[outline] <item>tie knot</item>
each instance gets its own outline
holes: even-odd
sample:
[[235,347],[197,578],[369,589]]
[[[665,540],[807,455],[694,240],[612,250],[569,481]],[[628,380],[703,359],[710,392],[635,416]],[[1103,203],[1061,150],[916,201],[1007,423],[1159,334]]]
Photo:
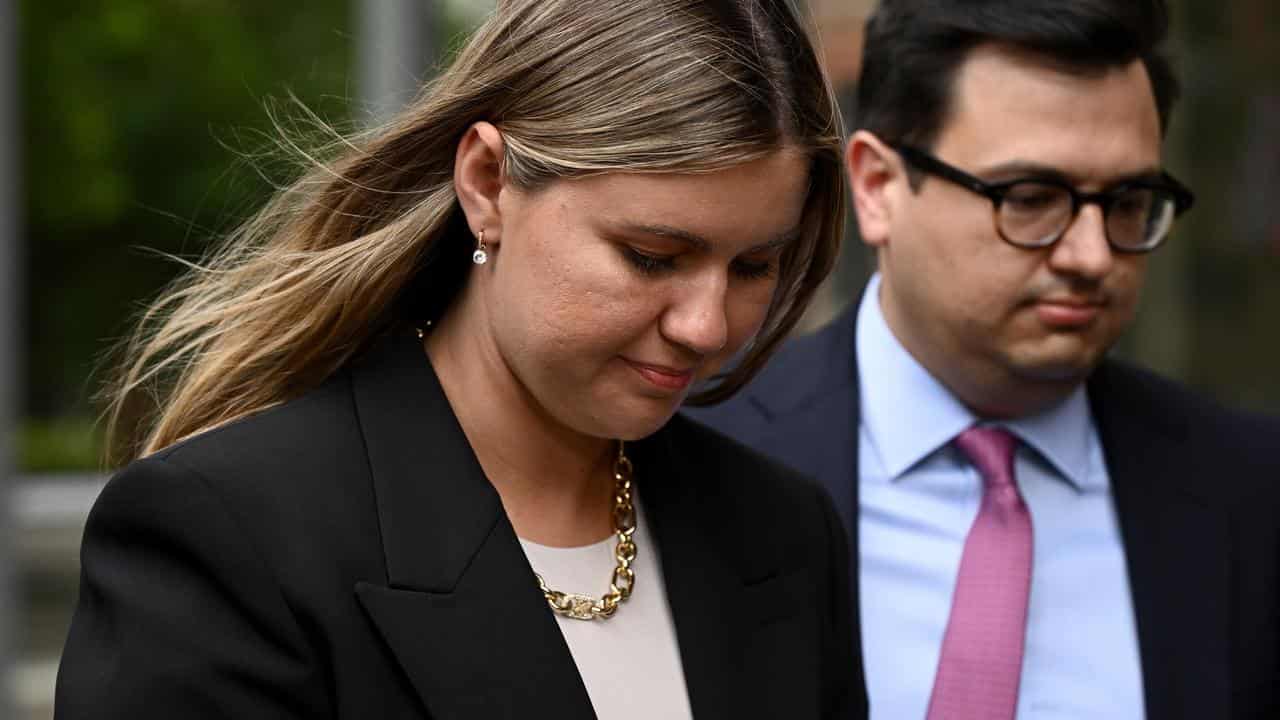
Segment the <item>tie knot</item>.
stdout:
[[960,433],[953,442],[979,471],[987,485],[1010,486],[1014,484],[1013,462],[1016,439],[1010,432],[998,427],[982,427],[974,426]]

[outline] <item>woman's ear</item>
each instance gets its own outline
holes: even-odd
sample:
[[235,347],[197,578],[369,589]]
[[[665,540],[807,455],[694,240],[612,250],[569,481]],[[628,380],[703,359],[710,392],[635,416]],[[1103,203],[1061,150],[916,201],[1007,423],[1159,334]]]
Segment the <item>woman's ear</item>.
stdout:
[[483,230],[486,244],[495,245],[501,236],[502,221],[499,203],[499,196],[504,184],[503,166],[504,142],[500,131],[489,122],[477,122],[467,129],[457,147],[454,169],[454,186],[459,202],[473,235],[478,237]]
[[861,237],[867,245],[878,248],[888,245],[892,224],[894,208],[892,191],[898,181],[906,182],[905,172],[894,151],[873,134],[864,130],[859,130],[851,137],[846,152],[846,165]]

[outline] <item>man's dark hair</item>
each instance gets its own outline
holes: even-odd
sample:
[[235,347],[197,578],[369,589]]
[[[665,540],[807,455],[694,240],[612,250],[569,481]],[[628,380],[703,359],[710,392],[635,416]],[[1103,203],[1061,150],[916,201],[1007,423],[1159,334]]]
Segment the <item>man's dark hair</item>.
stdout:
[[1123,66],[1142,59],[1151,81],[1162,129],[1167,129],[1170,113],[1180,88],[1161,46],[1168,32],[1169,17],[1165,0],[926,0],[883,0],[867,22],[861,74],[857,90],[856,128],[867,129],[888,142],[908,142],[927,147],[935,141],[951,110],[952,90],[957,72],[976,46],[997,43],[1030,52],[1068,69],[1091,71]]

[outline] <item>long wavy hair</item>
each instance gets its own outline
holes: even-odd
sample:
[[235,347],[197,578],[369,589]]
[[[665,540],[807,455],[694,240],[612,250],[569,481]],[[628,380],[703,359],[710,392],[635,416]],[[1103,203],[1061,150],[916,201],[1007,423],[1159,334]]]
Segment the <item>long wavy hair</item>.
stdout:
[[754,375],[798,320],[836,259],[845,209],[840,116],[808,29],[788,0],[502,0],[451,62],[402,113],[382,126],[304,153],[309,168],[148,305],[132,335],[119,346],[119,363],[105,390],[109,464],[127,462],[190,436],[289,400],[315,388],[387,330],[442,314],[467,279],[472,243],[452,185],[456,145],[472,123],[484,120],[498,126],[505,140],[504,172],[509,181],[530,192],[553,182],[605,173],[706,173],[761,158],[784,147],[800,149],[812,158],[802,237],[781,258],[778,287],[761,329],[733,368],[689,399],[696,404],[714,403],[731,395]]

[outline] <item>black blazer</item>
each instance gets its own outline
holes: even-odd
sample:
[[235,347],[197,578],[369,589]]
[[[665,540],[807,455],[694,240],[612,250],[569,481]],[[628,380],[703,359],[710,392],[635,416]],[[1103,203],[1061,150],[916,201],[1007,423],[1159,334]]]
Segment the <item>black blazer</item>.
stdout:
[[[82,548],[81,593],[61,663],[54,706],[56,718],[594,718],[585,688],[494,489],[486,480],[418,343],[406,333],[381,341],[365,358],[298,400],[197,437],[129,466],[106,486],[89,518]],[[712,431],[680,417],[628,450],[654,537],[664,573],[692,708],[697,717],[861,718],[867,713],[861,671],[852,647],[845,532],[822,490]],[[627,622],[625,605],[611,622]]]
[[[1138,369],[1108,360],[1092,375],[1087,387],[1112,485],[1133,596],[1148,720],[1280,719],[1280,421],[1227,411],[1166,380]],[[855,344],[856,306],[821,331],[790,343],[746,389],[724,404],[690,414],[821,481],[836,501],[837,509],[850,532],[853,582],[858,578],[857,560],[859,388]]]

